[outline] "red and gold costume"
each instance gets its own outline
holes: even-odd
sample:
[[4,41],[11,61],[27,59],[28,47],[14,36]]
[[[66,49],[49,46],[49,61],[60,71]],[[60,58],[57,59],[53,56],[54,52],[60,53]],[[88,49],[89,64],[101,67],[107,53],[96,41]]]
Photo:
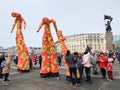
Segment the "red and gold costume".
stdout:
[[21,14],[14,12],[12,12],[11,15],[13,17],[15,17],[15,20],[12,27],[11,33],[12,33],[15,27],[15,25],[17,25],[16,30],[17,28],[16,33],[16,45],[18,53],[18,62],[17,66],[18,70],[23,71],[28,71],[29,69],[29,63],[28,54],[28,50],[26,46],[22,32],[22,21],[24,24],[24,30],[26,28],[26,24],[25,20],[21,17]]
[[[63,58],[63,62],[66,68],[66,77],[68,77],[69,79],[70,75],[69,68],[67,63],[66,62],[65,57],[68,49],[65,43],[64,42],[66,39],[63,35],[61,30],[57,30],[56,33],[57,31],[58,41],[54,44],[60,43],[60,45],[62,52]],[[80,77],[78,72],[78,68],[77,70],[77,75],[79,79]],[[73,76],[74,78],[74,75]]]
[[40,71],[41,77],[46,77],[50,75],[57,76],[59,75],[58,69],[57,54],[55,44],[53,40],[53,38],[51,34],[50,27],[50,23],[54,23],[53,24],[56,30],[57,28],[56,23],[53,19],[49,19],[45,17],[42,19],[42,21],[39,26],[37,31],[38,33],[44,24],[44,34],[42,40],[42,49],[41,53],[42,57],[42,63]]
[[57,30],[56,32],[57,32],[58,41],[54,44],[60,43],[60,45],[62,52],[63,59],[62,59],[66,69],[66,77],[70,77],[70,74],[68,65],[65,60],[65,57],[68,49],[64,42],[66,39],[63,35],[61,30]]

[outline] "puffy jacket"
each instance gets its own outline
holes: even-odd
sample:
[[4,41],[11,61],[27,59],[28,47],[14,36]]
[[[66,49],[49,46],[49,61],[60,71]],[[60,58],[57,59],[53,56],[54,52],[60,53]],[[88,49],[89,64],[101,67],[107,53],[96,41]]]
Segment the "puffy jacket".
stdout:
[[84,67],[91,67],[92,66],[90,62],[91,57],[90,59],[90,53],[87,53],[89,54],[85,54],[83,57],[83,60],[82,65],[83,63]]
[[106,69],[108,60],[106,56],[99,56],[98,59],[98,63],[100,68],[102,68]]
[[112,71],[113,70],[113,66],[112,68],[113,64],[112,61],[113,63],[113,58],[108,58],[107,69],[107,71]]
[[32,58],[33,62],[36,62],[37,60],[35,56],[36,55],[31,55],[31,60]]
[[2,74],[9,73],[10,69],[11,59],[7,59],[6,61],[6,65],[3,69]]
[[77,62],[78,67],[83,67],[83,63],[82,65],[83,60],[82,56],[80,57],[78,57]]
[[76,56],[73,54],[71,54],[67,56],[66,55],[65,59],[68,64],[69,68],[75,68],[76,66],[76,58],[75,60]]

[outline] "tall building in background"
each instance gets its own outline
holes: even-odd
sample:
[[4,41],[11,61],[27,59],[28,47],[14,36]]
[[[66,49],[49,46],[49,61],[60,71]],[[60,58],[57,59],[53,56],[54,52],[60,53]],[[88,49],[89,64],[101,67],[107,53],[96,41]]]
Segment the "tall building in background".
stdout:
[[115,49],[118,50],[120,49],[120,35],[114,35],[113,38]]
[[120,35],[113,35],[113,39],[114,43],[115,41],[119,41],[120,39]]
[[66,36],[66,41],[65,42],[68,48],[71,52],[79,51],[80,52],[84,52],[87,46],[87,45],[93,50],[97,51],[102,50],[106,50],[106,35],[105,34],[97,33],[87,33],[83,34],[78,34],[74,35]]

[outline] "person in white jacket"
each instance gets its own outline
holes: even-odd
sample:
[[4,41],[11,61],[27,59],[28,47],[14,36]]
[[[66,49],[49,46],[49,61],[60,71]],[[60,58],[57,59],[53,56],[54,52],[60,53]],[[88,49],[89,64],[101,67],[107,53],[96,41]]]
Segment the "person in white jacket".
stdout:
[[91,62],[90,53],[86,51],[85,50],[83,57],[83,62],[82,63],[85,69],[86,77],[85,83],[86,81],[88,84],[92,84],[91,75],[90,77],[91,70],[91,66],[92,66],[90,62]]

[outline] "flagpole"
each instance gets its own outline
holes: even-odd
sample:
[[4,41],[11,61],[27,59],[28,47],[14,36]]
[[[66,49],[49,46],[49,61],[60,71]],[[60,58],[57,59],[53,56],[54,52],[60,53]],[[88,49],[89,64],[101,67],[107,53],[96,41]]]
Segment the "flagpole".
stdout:
[[105,19],[105,15],[104,13],[104,19],[105,29],[106,31],[106,24]]

